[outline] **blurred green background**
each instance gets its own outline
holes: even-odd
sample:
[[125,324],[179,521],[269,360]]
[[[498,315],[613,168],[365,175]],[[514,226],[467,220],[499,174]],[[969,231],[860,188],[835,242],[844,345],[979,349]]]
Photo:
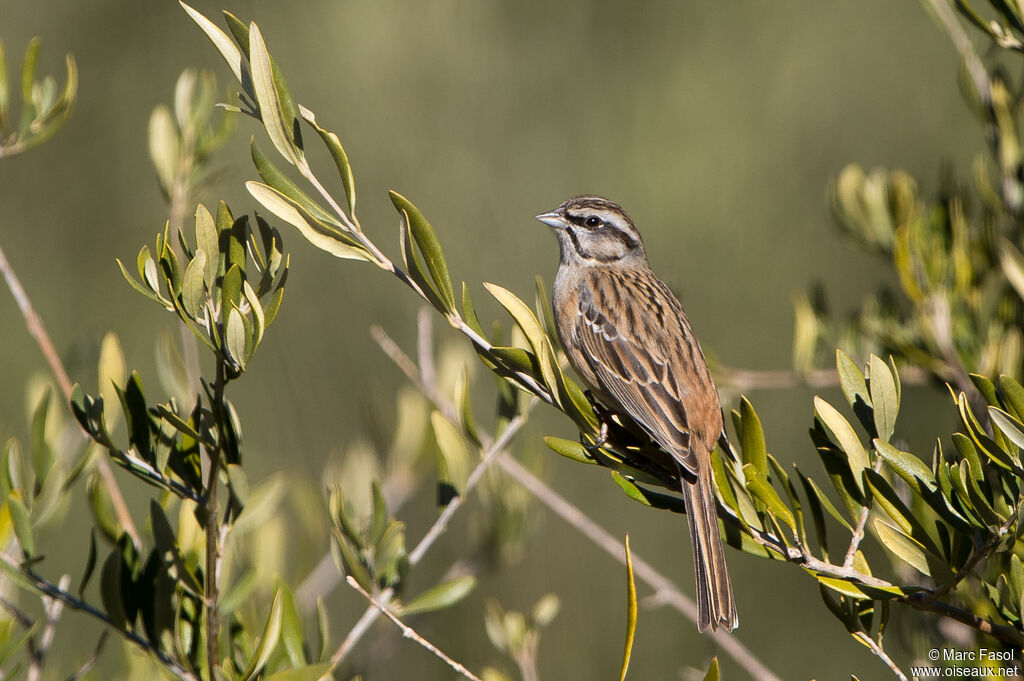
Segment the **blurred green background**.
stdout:
[[[498,316],[479,283],[496,281],[530,301],[536,273],[551,281],[557,262],[556,241],[532,216],[577,193],[601,193],[625,205],[644,233],[653,266],[678,292],[710,356],[730,367],[777,369],[790,365],[791,294],[821,280],[840,314],[886,281],[883,266],[841,240],[828,213],[827,184],[847,162],[904,168],[934,190],[943,161],[962,170],[984,143],[957,91],[955,52],[921,6],[912,0],[818,3],[535,0],[309,0],[300,4],[239,0],[226,7],[244,20],[257,20],[297,99],[341,136],[356,174],[361,223],[396,258],[398,225],[385,189],[403,192],[429,217],[443,241],[453,275],[470,283],[485,320]],[[213,68],[227,93],[227,70],[214,49],[174,2],[0,0],[0,33],[13,68],[32,35],[44,38],[40,72],[63,76],[63,52],[73,52],[81,69],[79,101],[72,121],[53,141],[29,153],[0,162],[0,241],[76,380],[92,388],[101,335],[114,330],[149,389],[157,390],[153,357],[157,330],[175,331],[175,320],[128,289],[113,260],[131,261],[162,227],[167,214],[145,146],[148,116],[155,105],[170,102],[176,77],[186,66]],[[407,348],[413,343],[417,302],[400,284],[366,264],[330,259],[281,226],[293,262],[284,306],[257,359],[231,393],[244,423],[251,480],[285,469],[317,492],[325,463],[349,444],[387,430],[394,397],[404,380],[371,340],[367,328],[379,323]],[[558,520],[542,513],[521,562],[486,578],[472,598],[424,623],[425,634],[474,670],[499,658],[482,633],[484,595],[496,595],[507,608],[525,610],[549,590],[561,595],[564,609],[540,641],[540,670],[543,678],[611,678],[618,668],[622,637],[622,569]],[[795,568],[728,552],[742,620],[737,635],[783,678],[879,677],[888,673],[825,612],[812,581]],[[517,446],[541,461],[551,484],[618,537],[630,531],[633,548],[692,592],[691,559],[681,517],[645,510],[619,493],[602,472],[563,461],[543,448],[542,433],[574,437],[571,427],[540,408]],[[715,648],[675,613],[663,608],[641,610],[631,678],[679,678],[680,667],[703,667]],[[26,436],[24,385],[45,367],[10,295],[0,291],[0,436]],[[805,430],[812,422],[811,390],[752,393],[775,456],[821,473]],[[256,128],[245,119],[215,164],[223,170],[203,200],[226,199],[237,214],[254,209],[241,181],[253,177],[246,141]],[[937,389],[909,389],[915,411],[900,418],[904,437],[922,449],[953,420],[948,401]],[[410,663],[423,681],[452,678],[448,669],[408,643],[396,642],[393,659],[369,670],[365,679],[407,678]],[[468,520],[462,516],[422,568],[429,581],[459,555]],[[434,516],[433,492],[426,487],[402,513],[413,542]],[[329,598],[336,637],[363,611],[357,596],[337,592]],[[304,546],[289,569],[300,575],[311,567],[317,551]],[[196,0],[195,7],[216,20],[223,4]],[[724,657],[725,678],[744,678],[733,662]],[[139,509],[148,491],[126,482]],[[440,341],[464,342],[439,327]],[[73,514],[65,533],[76,537]]]

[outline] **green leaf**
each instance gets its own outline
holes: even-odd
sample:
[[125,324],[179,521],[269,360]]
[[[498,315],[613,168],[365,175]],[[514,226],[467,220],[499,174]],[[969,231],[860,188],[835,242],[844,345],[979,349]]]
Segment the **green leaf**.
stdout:
[[380,587],[393,587],[399,582],[407,557],[405,546],[405,524],[400,521],[392,521],[386,529],[380,540],[375,547],[373,566]]
[[849,422],[831,405],[816,395],[814,401],[816,415],[823,424],[832,434],[836,439],[840,447],[847,456],[847,463],[860,492],[864,493],[863,470],[870,465],[867,453]]
[[[27,46],[23,61],[21,85],[23,106],[25,107],[23,125],[32,121],[37,113],[34,109],[32,95],[35,82],[36,67],[41,46],[41,37],[35,36],[30,41]],[[26,127],[20,136],[25,137]]]
[[550,342],[533,312],[525,303],[508,290],[495,284],[485,282],[484,286],[493,297],[508,311],[524,334],[535,356],[541,359],[539,366],[544,381],[555,398],[560,403],[558,387],[560,371],[554,360],[554,352]]
[[1007,279],[1016,291],[1019,296],[1024,300],[1024,254],[1012,243],[1004,237],[1000,239],[999,246],[1000,264]]
[[291,669],[280,671],[265,677],[265,681],[328,681],[332,678],[332,672],[335,666],[330,663],[323,663]]
[[887,442],[875,440],[873,444],[879,454],[893,470],[899,476],[916,492],[920,495],[927,491],[935,491],[937,487],[937,480],[929,467],[920,459],[911,453],[898,450]]
[[304,168],[306,163],[301,150],[293,139],[294,129],[294,122],[285,118],[285,106],[281,99],[283,94],[276,86],[274,72],[266,46],[258,26],[254,23],[250,23],[249,38],[249,62],[252,69],[252,79],[254,92],[264,126],[274,146],[283,157],[298,168]]
[[185,589],[197,596],[203,594],[203,588],[196,576],[187,564],[183,556],[173,529],[162,507],[155,499],[150,499],[150,519],[155,545],[160,552],[162,559],[173,564],[176,579]]
[[805,484],[805,489],[810,499],[812,491],[814,497],[820,502],[825,511],[848,530],[852,532],[853,528],[828,497],[812,478],[805,476],[801,472],[801,479]]
[[7,503],[16,538],[26,559],[32,558],[35,554],[34,534],[32,530],[29,512],[22,500],[19,490],[13,490],[7,499]]
[[483,331],[473,305],[467,284],[463,281],[462,286],[462,305],[463,311],[462,316],[467,325],[477,333],[481,338],[486,338],[486,334]]
[[261,177],[268,186],[284,195],[316,221],[344,230],[342,223],[315,201],[285,174],[278,169],[262,152],[253,138],[250,142],[250,149],[251,157],[256,168]]
[[636,590],[628,533],[627,532],[624,543],[626,566],[627,590],[626,633],[624,651],[620,675],[620,681],[625,681],[626,676],[631,656],[638,616]]
[[837,372],[842,391],[851,408],[855,408],[859,401],[863,402],[866,406],[871,407],[871,400],[864,374],[844,351],[836,349],[836,358]]
[[94,571],[96,563],[97,555],[95,528],[90,530],[90,548],[78,589],[78,593],[79,599],[83,599],[85,590],[87,587]]
[[440,505],[445,506],[455,496],[459,496],[464,492],[471,466],[471,459],[469,450],[466,443],[461,434],[438,410],[431,413],[431,421],[439,451],[439,482],[441,486],[441,492]]
[[878,436],[882,441],[887,441],[891,438],[894,431],[899,409],[899,400],[896,383],[885,362],[875,355],[871,355],[869,362],[871,403],[873,407],[874,422]]
[[44,391],[33,412],[31,426],[31,440],[32,460],[35,478],[35,488],[34,492],[37,497],[42,486],[54,463],[54,452],[47,438],[47,420],[52,393],[48,386]]
[[128,621],[122,593],[122,581],[123,561],[120,549],[115,547],[105,560],[101,573],[101,600],[113,626],[120,630],[124,630]]
[[[329,651],[328,647],[330,639],[329,624],[329,620],[326,608],[322,597],[317,597],[316,602],[317,625],[318,637],[318,660],[322,661],[326,659]],[[334,665],[330,664],[330,669],[333,669]]]
[[93,474],[89,479],[87,490],[91,510],[96,525],[111,542],[116,542],[123,530],[114,510],[106,484],[100,476]]
[[304,644],[301,621],[295,603],[292,591],[284,581],[278,579],[275,583],[275,587],[281,595],[281,639],[290,664],[294,667],[300,668],[308,664]]
[[451,607],[468,595],[476,587],[476,578],[470,575],[446,581],[432,587],[410,600],[401,607],[399,611],[401,615],[409,615],[435,611]]
[[260,639],[253,656],[244,674],[240,677],[242,681],[251,681],[262,671],[277,644],[281,631],[283,603],[282,593],[280,589],[275,595],[269,616]]
[[165,197],[170,195],[174,185],[178,162],[180,141],[176,124],[170,111],[165,105],[158,105],[153,111],[149,119],[148,140],[150,159],[157,173],[160,185]]
[[399,241],[402,252],[403,262],[411,278],[420,288],[423,295],[434,308],[447,314],[446,307],[435,285],[430,279],[428,272],[416,247],[411,231],[411,226],[408,214],[404,211],[400,211]]
[[369,572],[348,537],[335,527],[331,529],[335,541],[331,544],[332,556],[339,571],[354,578],[367,591],[374,589]]
[[123,351],[117,335],[113,333],[106,333],[102,341],[98,365],[99,391],[104,401],[104,419],[110,428],[117,424],[120,415],[117,406],[117,393],[115,386],[124,385],[126,380],[126,369]]
[[704,681],[719,681],[720,677],[718,660],[717,656],[712,659],[707,672],[704,678]]
[[256,293],[252,288],[247,280],[243,282],[242,290],[245,298],[248,303],[253,315],[252,347],[249,353],[251,355],[262,340],[265,328],[265,320],[263,308]]
[[795,534],[797,530],[795,519],[791,511],[784,503],[767,479],[753,464],[747,463],[742,468],[746,481],[746,487],[748,491],[765,505],[769,513],[786,523]]
[[251,195],[269,211],[292,226],[299,230],[300,234],[316,247],[339,258],[361,260],[378,264],[364,248],[354,243],[340,231],[318,222],[304,210],[297,203],[280,192],[265,184],[249,180],[245,185]]
[[1011,377],[1004,374],[999,375],[999,384],[1001,389],[1006,397],[1005,403],[1012,411],[1015,417],[1019,420],[1024,420],[1024,387],[1018,381]]
[[1008,440],[1018,447],[1024,448],[1024,426],[1008,413],[995,407],[989,406],[988,411],[993,423]]
[[228,316],[228,321],[226,331],[226,348],[229,358],[233,361],[244,371],[247,359],[245,350],[246,344],[246,334],[242,316],[236,307],[231,309]]
[[746,397],[742,395],[740,409],[740,441],[742,449],[742,461],[753,465],[762,477],[767,477],[768,471],[766,443],[762,425],[752,405]]
[[464,365],[457,375],[454,391],[455,402],[458,412],[459,424],[465,434],[475,446],[480,446],[481,442],[473,413],[470,391],[469,365]]
[[594,464],[596,463],[594,459],[590,457],[586,447],[577,441],[560,438],[552,436],[546,436],[543,438],[546,445],[555,452],[567,458],[581,463]]
[[320,127],[316,121],[314,113],[300,106],[299,110],[302,117],[320,136],[335,163],[346,195],[350,215],[354,217],[355,211],[356,195],[354,185],[354,178],[347,155],[344,150],[337,135]]
[[213,290],[220,267],[220,257],[218,231],[212,215],[203,205],[199,204],[196,209],[195,216],[196,248],[197,252],[201,250],[206,254],[206,259],[204,271],[204,281],[208,289]]
[[231,69],[236,79],[244,87],[247,82],[251,82],[245,60],[233,41],[213,23],[203,15],[188,5],[178,0],[180,4],[193,20],[208,37],[221,54]]
[[890,552],[925,575],[932,576],[924,546],[912,538],[900,529],[877,517],[872,520],[872,525],[880,540]]
[[129,273],[121,260],[116,258],[115,260],[124,278],[131,287],[139,293],[151,300],[158,303],[164,307],[170,307],[170,302],[165,299],[146,286],[142,284]]
[[453,285],[441,245],[431,225],[422,214],[408,199],[394,191],[389,191],[390,198],[395,207],[400,213],[404,212],[408,217],[411,234],[419,250],[423,255],[428,270],[448,313],[455,312],[455,301]]
[[372,517],[369,529],[367,533],[367,540],[369,544],[375,545],[382,539],[383,534],[387,527],[389,518],[386,503],[379,480],[374,479],[371,487],[372,503]]
[[4,626],[4,630],[0,636],[0,665],[5,664],[10,657],[23,649],[27,648],[27,645],[42,624],[40,620],[35,621],[19,632],[14,631],[15,621],[13,618],[5,621]]
[[202,249],[198,249],[195,255],[186,268],[182,283],[182,306],[193,320],[200,320],[204,318],[203,306],[206,300],[205,280],[207,255]]
[[867,585],[847,580],[823,575],[810,571],[821,584],[845,596],[858,600],[885,600],[905,595],[903,590],[895,586],[880,587]]
[[611,470],[610,472],[613,479],[620,488],[632,499],[647,506],[653,506],[637,485],[617,471]]

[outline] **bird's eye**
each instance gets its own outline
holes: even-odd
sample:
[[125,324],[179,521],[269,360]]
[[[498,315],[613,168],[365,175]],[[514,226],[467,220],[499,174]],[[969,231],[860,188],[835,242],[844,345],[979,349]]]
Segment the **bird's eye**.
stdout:
[[584,223],[586,227],[595,228],[601,225],[601,221],[598,217],[594,216],[589,216]]

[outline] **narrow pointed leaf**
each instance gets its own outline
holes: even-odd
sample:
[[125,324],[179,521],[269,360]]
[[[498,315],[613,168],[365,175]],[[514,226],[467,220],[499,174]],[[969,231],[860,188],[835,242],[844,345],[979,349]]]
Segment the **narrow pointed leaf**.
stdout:
[[814,401],[816,414],[825,426],[836,439],[840,447],[847,456],[847,461],[851,472],[860,492],[864,493],[863,470],[870,465],[867,453],[849,422],[831,405],[816,395]]
[[245,328],[242,316],[237,308],[232,308],[229,313],[227,326],[225,334],[226,338],[226,347],[229,357],[244,370],[247,358],[245,350],[246,344],[246,337]]
[[636,590],[629,540],[630,535],[626,534],[624,545],[625,551],[627,587],[626,631],[624,651],[620,675],[620,681],[625,681],[626,676],[631,656],[638,616]]
[[577,441],[560,438],[552,436],[546,436],[543,438],[546,445],[555,452],[569,459],[582,463],[592,464],[596,463],[592,457],[588,456],[587,450],[582,444]]
[[28,510],[22,501],[19,493],[15,491],[8,496],[7,503],[15,535],[25,557],[29,558],[35,555],[35,541]]
[[268,52],[260,31],[256,23],[251,23],[249,33],[249,60],[252,71],[252,83],[264,126],[274,146],[283,157],[297,167],[304,167],[305,161],[300,150],[292,140],[291,121],[286,121],[283,106],[275,82],[273,70]]
[[410,600],[401,607],[399,611],[401,615],[416,614],[435,611],[451,607],[467,596],[476,587],[476,578],[468,575],[443,582],[432,587]]
[[743,464],[743,472],[746,479],[746,488],[754,497],[761,501],[772,515],[787,524],[793,532],[797,532],[796,523],[791,511],[785,504],[763,474],[752,464]]
[[1018,447],[1024,448],[1024,426],[1006,412],[995,407],[989,406],[988,411],[989,415],[993,422],[1008,440]]
[[742,449],[742,461],[753,465],[763,477],[767,477],[768,472],[767,453],[765,438],[761,422],[749,400],[744,395],[741,399],[740,414],[740,441]]
[[870,377],[870,392],[876,431],[880,439],[887,441],[891,438],[894,431],[899,409],[899,398],[896,383],[886,363],[875,355],[871,355],[869,363]]
[[300,114],[307,123],[316,130],[330,153],[338,171],[346,195],[350,216],[355,214],[356,195],[354,185],[354,178],[348,158],[337,135],[320,127],[313,113],[303,107],[299,107]]
[[240,677],[241,681],[251,681],[263,669],[277,644],[281,632],[282,612],[282,593],[278,590],[271,607],[271,611],[251,661],[244,674]]
[[252,196],[273,214],[298,229],[302,236],[318,248],[339,258],[361,260],[369,262],[375,262],[365,249],[350,242],[339,230],[330,230],[318,224],[293,201],[283,194],[267,185],[250,180],[246,186]]
[[444,254],[440,243],[433,228],[420,211],[408,199],[394,191],[389,191],[389,195],[396,209],[400,212],[404,211],[408,218],[412,236],[417,246],[425,259],[426,265],[448,312],[454,311],[455,307],[454,289]]
[[[183,8],[208,37],[221,54],[231,69],[237,81],[242,84],[249,80],[245,59],[233,41],[220,29],[202,14],[183,2],[179,2]],[[242,73],[246,74],[244,78]]]
[[204,315],[202,308],[206,300],[205,284],[207,256],[204,250],[198,249],[186,269],[182,281],[182,305],[189,316],[196,320],[202,319]]

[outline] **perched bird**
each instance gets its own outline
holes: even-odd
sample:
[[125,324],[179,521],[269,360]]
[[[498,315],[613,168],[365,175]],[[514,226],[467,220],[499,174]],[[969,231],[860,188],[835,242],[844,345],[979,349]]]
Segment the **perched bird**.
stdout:
[[702,351],[682,307],[667,285],[650,268],[639,232],[626,212],[616,203],[597,196],[577,196],[536,218],[554,229],[560,243],[560,263],[552,290],[553,308],[559,338],[574,369],[606,407],[635,421],[678,465],[693,547],[700,631],[721,627],[732,631],[739,623],[718,524],[710,455],[723,429],[722,412],[718,395]]

